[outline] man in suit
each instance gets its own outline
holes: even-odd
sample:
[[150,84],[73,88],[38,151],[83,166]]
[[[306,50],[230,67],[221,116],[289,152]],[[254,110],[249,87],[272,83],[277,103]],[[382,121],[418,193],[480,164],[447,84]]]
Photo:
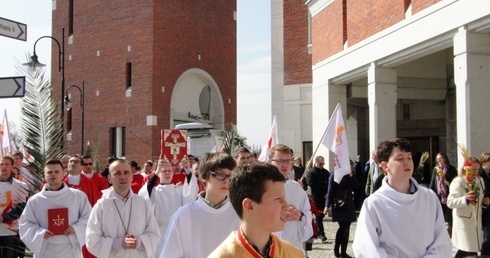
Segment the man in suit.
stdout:
[[379,166],[379,162],[378,157],[375,150],[372,153],[372,161],[371,161],[367,178],[365,189],[365,195],[368,196],[377,190],[374,186],[378,176],[384,175],[384,173],[383,169]]

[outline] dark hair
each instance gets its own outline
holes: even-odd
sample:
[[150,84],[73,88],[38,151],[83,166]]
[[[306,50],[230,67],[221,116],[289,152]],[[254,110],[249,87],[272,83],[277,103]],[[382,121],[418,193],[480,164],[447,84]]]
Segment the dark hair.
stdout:
[[24,154],[20,151],[14,151],[11,156],[13,157],[18,156],[22,159],[24,158]]
[[12,156],[8,155],[4,155],[3,157],[2,155],[0,159],[3,159],[1,160],[5,159],[9,160],[11,163],[11,165],[14,165],[14,158]]
[[50,159],[52,160],[48,160],[45,164],[46,166],[49,165],[60,165],[63,169],[63,165],[61,161],[57,159]]
[[74,157],[79,159],[82,166],[83,164],[84,166],[84,162],[82,157],[78,154],[73,154],[75,155],[70,155],[70,158]]
[[404,138],[392,138],[394,139],[390,139],[384,140],[378,145],[377,152],[378,159],[380,163],[383,162],[387,162],[392,153],[394,148],[397,147],[401,150],[407,152],[411,152],[412,148],[410,143]]
[[130,166],[138,169],[138,163],[135,161],[133,160],[129,162]]
[[[437,157],[438,155],[442,156],[444,160],[445,164],[449,166],[450,164],[449,158],[448,157],[446,153],[441,152],[436,154],[436,159]],[[436,164],[437,164],[437,160],[436,160]]]
[[225,153],[206,153],[201,156],[200,167],[199,173],[203,179],[208,179],[210,174],[210,171],[215,171],[220,168],[225,168],[231,170],[235,169],[236,163],[235,161],[229,154]]
[[293,150],[289,147],[283,144],[278,144],[271,148],[269,152],[268,158],[271,159],[274,157],[276,151],[277,152],[282,152],[291,154],[292,157],[293,155]]
[[245,198],[248,198],[257,203],[261,203],[263,194],[266,192],[266,181],[279,182],[286,182],[285,178],[274,165],[262,162],[248,162],[239,166],[238,166],[232,171],[229,188],[229,197],[231,203],[239,217],[242,218],[243,214],[243,210],[242,203]]
[[91,156],[86,154],[87,155],[83,155],[82,158],[83,159],[90,159],[88,158],[93,159]]
[[109,164],[113,162],[113,161],[117,159],[116,157],[112,156],[107,158],[107,163]]
[[239,154],[242,153],[249,153],[250,155],[250,150],[248,148],[244,147],[236,147],[232,152],[232,156],[234,159],[238,158]]

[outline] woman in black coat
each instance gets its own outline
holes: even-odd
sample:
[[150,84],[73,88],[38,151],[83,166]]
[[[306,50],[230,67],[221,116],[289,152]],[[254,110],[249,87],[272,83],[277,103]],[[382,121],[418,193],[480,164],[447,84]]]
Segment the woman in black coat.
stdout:
[[354,198],[353,191],[359,187],[359,183],[353,173],[343,176],[339,184],[334,181],[335,172],[332,172],[329,178],[329,185],[326,202],[325,210],[327,211],[327,207],[330,208],[332,219],[333,222],[338,222],[339,227],[336,233],[334,252],[335,257],[350,258],[350,256],[346,252],[349,238],[349,234],[351,222],[356,221],[357,217],[356,216],[355,207],[353,199]]
[[450,164],[448,157],[445,153],[438,153],[436,156],[436,166],[434,167],[429,188],[433,190],[436,193],[440,200],[445,220],[448,224],[448,231],[451,236],[452,230],[452,209],[448,208],[446,203],[449,192],[449,186],[453,179],[458,176],[458,172],[456,168]]

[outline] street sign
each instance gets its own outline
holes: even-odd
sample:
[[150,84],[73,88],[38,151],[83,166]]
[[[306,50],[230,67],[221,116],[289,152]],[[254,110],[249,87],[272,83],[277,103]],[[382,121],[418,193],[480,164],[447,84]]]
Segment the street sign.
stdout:
[[25,76],[20,76],[22,77],[6,77],[0,78],[0,98],[9,98],[24,97],[25,93]]
[[0,35],[8,37],[19,40],[26,41],[27,37],[27,25],[25,24],[10,20],[0,17]]

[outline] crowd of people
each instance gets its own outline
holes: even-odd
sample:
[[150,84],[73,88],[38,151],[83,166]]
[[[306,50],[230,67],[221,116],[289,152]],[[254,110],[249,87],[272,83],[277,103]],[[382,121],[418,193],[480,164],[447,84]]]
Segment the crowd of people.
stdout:
[[198,158],[188,154],[176,168],[165,158],[154,161],[149,160],[140,168],[137,162],[111,157],[100,173],[94,170],[94,159],[89,156],[70,155],[47,161],[43,169],[42,184],[38,190],[32,186],[33,176],[22,165],[23,155],[19,152],[0,158],[0,258],[24,257],[26,247],[37,257],[282,257],[307,257],[313,240],[327,241],[323,220],[327,214],[338,224],[333,247],[334,257],[350,258],[347,252],[351,222],[358,221],[352,249],[356,257],[451,257],[453,245],[458,249],[456,258],[490,254],[490,209],[490,153],[483,153],[480,158],[465,156],[465,162],[459,173],[443,152],[436,155],[436,162],[427,185],[418,182],[414,176],[414,165],[410,143],[401,137],[382,141],[366,163],[359,155],[355,163],[351,162],[351,173],[343,176],[339,182],[334,180],[336,171],[327,171],[324,156],[316,156],[311,165],[303,166],[301,159],[294,157],[292,148],[279,143],[269,150],[267,162],[259,162],[256,155],[245,147],[237,148],[231,153],[207,153]]

